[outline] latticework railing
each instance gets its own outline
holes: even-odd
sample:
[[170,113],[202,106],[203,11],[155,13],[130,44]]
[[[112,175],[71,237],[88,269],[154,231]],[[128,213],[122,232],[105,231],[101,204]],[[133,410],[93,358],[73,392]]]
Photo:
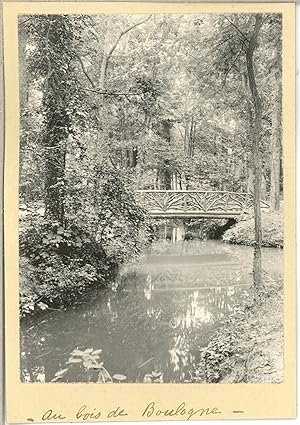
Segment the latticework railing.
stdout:
[[[139,192],[141,197],[141,201],[144,206],[153,217],[173,217],[177,218],[184,217],[235,217],[253,206],[253,195],[248,193],[213,191],[179,190],[144,190]],[[262,201],[261,208],[269,208],[266,202]]]

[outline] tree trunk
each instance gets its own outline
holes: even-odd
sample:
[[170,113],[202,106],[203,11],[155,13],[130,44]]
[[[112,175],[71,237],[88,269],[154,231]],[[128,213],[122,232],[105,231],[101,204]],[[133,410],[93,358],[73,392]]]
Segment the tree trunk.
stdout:
[[267,196],[266,181],[264,174],[262,174],[261,191],[261,196],[262,200],[266,200]]
[[[43,18],[45,23],[41,27],[40,38],[45,37],[48,41],[48,48],[47,55],[45,59],[45,66],[47,70],[45,81],[42,105],[44,121],[42,142],[45,153],[45,216],[51,220],[57,221],[64,226],[65,184],[65,169],[68,138],[72,127],[72,122],[69,111],[69,106],[75,92],[70,87],[74,80],[74,70],[72,62],[73,58],[72,50],[73,44],[73,34],[69,19],[62,15],[47,15]],[[62,64],[66,65],[68,72],[67,77],[65,72],[62,68]],[[58,41],[59,35],[64,41],[63,47]]]
[[254,257],[253,272],[254,284],[256,287],[261,286],[262,282],[261,271],[261,251],[262,239],[261,216],[261,181],[262,177],[261,164],[260,149],[259,151],[261,132],[262,108],[261,101],[257,87],[255,76],[253,55],[257,45],[258,37],[262,22],[262,14],[256,14],[255,19],[255,25],[249,41],[249,44],[246,53],[248,78],[254,109],[254,113],[252,129],[252,149],[253,157],[254,179],[254,209],[255,231],[255,242]]
[[193,157],[194,153],[194,147],[196,128],[196,124],[194,120],[194,117],[192,117],[190,122],[188,119],[186,120],[184,138],[184,150],[187,156],[192,157]]
[[192,116],[191,122],[189,135],[188,140],[188,156],[191,157],[193,156],[193,145],[194,127],[194,119]]
[[[107,138],[107,130],[105,126],[105,122],[107,121],[107,112],[105,106],[105,100],[104,93],[106,89],[106,76],[108,64],[108,55],[109,47],[108,49],[110,31],[111,27],[111,19],[109,15],[105,22],[104,36],[104,40],[99,46],[99,55],[101,58],[98,70],[99,74],[97,87],[99,91],[97,102],[97,149],[97,165],[99,168],[102,164],[106,152],[101,149],[102,142]],[[121,163],[122,161],[122,154],[121,156]]]
[[48,145],[49,149],[45,166],[45,215],[52,220],[58,220],[60,224],[64,225],[65,208],[64,210],[65,190],[65,173],[66,151],[65,145],[63,142],[59,147],[54,141],[45,136],[44,143]]
[[274,93],[272,105],[273,105],[272,114],[272,121],[271,144],[271,165],[270,188],[270,200],[271,208],[278,211],[280,204],[280,177],[281,169],[280,165],[281,153],[281,136],[282,132],[281,125],[281,111],[282,105],[281,92],[280,57],[280,52],[278,47],[277,49],[277,62],[278,66],[275,66],[273,70],[273,76]]
[[[30,79],[28,75],[28,71],[26,61],[26,56],[27,36],[26,29],[24,26],[25,17],[21,15],[19,18],[18,32],[19,50],[19,97],[20,101],[19,105],[20,109],[20,113],[21,127],[27,131],[31,124],[28,119],[24,113],[28,107],[29,89],[29,83]],[[26,163],[25,159],[28,155],[28,157],[32,157],[32,153],[26,149],[29,139],[28,137],[23,137],[20,144],[23,149],[20,149],[20,176],[22,176],[25,169],[24,165]],[[24,192],[21,188],[20,190],[20,194],[25,197],[25,201],[26,203],[27,195],[31,195],[28,192],[29,187],[27,184]]]
[[167,159],[163,161],[163,168],[161,168],[160,173],[160,180],[162,184],[164,190],[171,190],[172,188],[172,173],[170,168],[170,164],[168,159]]

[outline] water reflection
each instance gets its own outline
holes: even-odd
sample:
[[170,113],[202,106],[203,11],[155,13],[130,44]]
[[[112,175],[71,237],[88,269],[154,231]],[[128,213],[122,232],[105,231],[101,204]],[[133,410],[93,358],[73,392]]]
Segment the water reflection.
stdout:
[[[227,245],[217,241],[192,241],[173,244],[165,244],[164,249],[153,250],[146,255],[142,263],[137,267],[124,268],[117,281],[115,291],[95,290],[88,298],[84,304],[74,310],[49,312],[43,317],[24,320],[21,325],[21,377],[24,382],[49,382],[58,370],[63,368],[73,349],[103,348],[102,358],[108,371],[112,374],[118,373],[125,374],[130,382],[176,382],[186,380],[189,366],[193,361],[187,341],[197,339],[197,344],[205,346],[210,335],[219,325],[222,319],[231,313],[237,303],[246,302],[249,287],[252,283],[252,248]],[[275,249],[264,249],[263,254],[263,267],[271,280],[280,277],[282,270],[282,252]],[[95,381],[95,374],[87,372],[84,368],[70,368],[63,380],[69,382],[82,382]]]

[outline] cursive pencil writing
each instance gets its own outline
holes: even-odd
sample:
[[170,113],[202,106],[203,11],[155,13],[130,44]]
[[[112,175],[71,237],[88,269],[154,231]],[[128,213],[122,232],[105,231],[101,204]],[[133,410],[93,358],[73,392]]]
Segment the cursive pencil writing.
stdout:
[[217,407],[210,408],[212,407],[199,408],[187,407],[185,402],[180,403],[179,405],[174,408],[168,409],[162,409],[158,408],[155,402],[152,402],[147,405],[142,414],[142,417],[154,417],[152,416],[161,417],[181,417],[188,420],[195,416],[199,417],[220,414],[220,412]]

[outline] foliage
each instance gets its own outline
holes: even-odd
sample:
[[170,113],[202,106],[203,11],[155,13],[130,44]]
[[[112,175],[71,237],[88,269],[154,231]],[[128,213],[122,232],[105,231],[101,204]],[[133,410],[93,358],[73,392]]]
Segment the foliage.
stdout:
[[[78,89],[78,81],[75,77],[73,60],[75,56],[74,47],[74,34],[77,21],[74,17],[65,15],[37,15],[28,19],[26,27],[29,41],[34,46],[29,51],[28,64],[28,70],[35,79],[40,82],[40,89],[43,93],[40,105],[39,112],[41,127],[39,145],[43,148],[45,175],[44,184],[46,213],[54,219],[59,220],[63,225],[64,217],[64,198],[65,194],[64,173],[67,141],[69,136],[74,132],[74,117],[75,122],[81,98]],[[32,135],[28,127],[27,139]]]
[[[102,349],[98,349],[94,350],[93,348],[81,349],[76,348],[71,353],[63,368],[56,372],[54,376],[51,380],[51,382],[68,382],[68,377],[70,373],[76,376],[80,380],[82,375],[87,382],[105,383],[121,383],[127,381],[127,376],[120,373],[116,373],[112,374],[105,368],[102,356]],[[163,383],[163,374],[160,372],[153,371],[145,375],[142,382],[146,383]]]
[[20,311],[21,317],[31,314],[35,311],[43,311],[49,308],[47,303],[41,301],[40,293],[35,281],[36,277],[35,273],[37,269],[29,263],[28,259],[22,258],[20,260],[20,267],[22,271],[20,275],[20,291],[19,299]]
[[[89,382],[93,381],[93,378],[98,383],[104,383],[121,382],[126,380],[128,378],[124,375],[120,374],[114,374],[112,377],[104,366],[104,362],[102,362],[100,357],[103,349],[97,349],[89,348],[84,350],[80,350],[76,348],[71,353],[69,359],[65,363],[67,366],[55,373],[55,375],[51,382],[55,382],[59,380],[67,379],[68,372],[69,374],[71,369],[79,369],[89,374]],[[80,371],[75,371],[76,374],[80,373]]]
[[[71,353],[63,368],[56,372],[54,376],[51,380],[51,382],[58,382],[56,381],[68,382],[68,376],[71,372],[78,380],[82,376],[87,376],[88,382],[105,383],[121,383],[127,381],[127,376],[123,374],[117,373],[112,374],[105,368],[103,359],[102,358],[102,349],[98,349],[94,350],[93,348],[81,349],[76,348]],[[153,372],[145,374],[143,381],[145,383],[163,383],[163,376],[162,372],[151,371]]]
[[[122,170],[134,177],[139,188],[215,188],[221,190],[251,190],[251,145],[249,137],[249,113],[246,83],[242,78],[245,68],[245,42],[230,21],[247,34],[252,28],[252,17],[207,15],[159,15],[152,17],[95,15],[91,17],[79,16],[62,16],[61,22],[47,15],[36,19],[32,17],[24,26],[29,34],[27,65],[39,71],[27,89],[30,95],[24,111],[35,125],[30,127],[23,125],[24,135],[21,148],[24,152],[24,174],[28,179],[24,190],[29,197],[37,185],[39,179],[30,172],[39,161],[39,175],[43,170],[43,162],[37,151],[37,139],[42,133],[40,126],[43,115],[38,99],[42,90],[45,97],[40,104],[47,101],[47,91],[40,80],[47,75],[47,59],[51,59],[52,66],[64,72],[59,63],[65,56],[70,63],[65,79],[58,73],[62,81],[71,86],[72,101],[65,105],[64,111],[70,121],[64,126],[68,153],[64,178],[65,183],[73,177],[78,178],[82,168],[89,164],[85,169],[87,180],[94,181],[93,169],[96,165],[101,168],[111,162],[116,171]],[[261,42],[257,53],[259,86],[264,103],[264,111],[261,150],[263,154],[263,170],[267,191],[270,184],[270,145],[272,105],[269,100],[275,84],[269,76],[273,68],[279,65],[272,59],[280,42],[280,18],[276,15],[266,15],[262,29]],[[65,43],[47,44],[46,32],[52,20],[53,38],[57,24],[57,36],[67,30]],[[99,62],[104,65],[107,61],[103,88],[99,84]],[[136,26],[125,35],[126,31],[139,22],[145,23]],[[69,185],[65,190],[67,196],[73,185]],[[50,99],[56,104],[59,99],[55,96]],[[39,59],[44,53],[44,59],[39,66]],[[104,52],[112,52],[107,59]]]
[[197,378],[209,383],[217,383],[231,372],[236,366],[237,361],[244,357],[245,352],[248,347],[240,347],[239,342],[239,333],[244,331],[242,324],[246,313],[238,310],[228,321],[227,326],[223,327],[213,335],[207,347],[201,350],[199,363],[197,365]]
[[[20,201],[30,209],[45,208],[45,220],[35,214],[29,215],[27,223],[22,222],[21,253],[30,259],[30,273],[40,279],[26,303],[29,310],[40,300],[48,305],[48,296],[42,289],[46,281],[58,304],[60,287],[64,294],[74,288],[75,293],[110,278],[117,266],[138,256],[145,244],[154,239],[158,226],[139,206],[138,189],[209,189],[247,191],[252,189],[249,103],[245,53],[247,44],[236,28],[248,36],[253,30],[253,15],[144,15],[122,15],[41,15],[21,16],[19,21],[21,98],[20,153]],[[256,52],[257,79],[263,102],[262,136],[260,142],[266,198],[270,192],[270,139],[272,131],[272,104],[270,95],[275,88],[271,73],[281,65],[271,58],[280,50],[281,21],[279,15],[264,15],[260,44]],[[190,222],[192,232],[199,224],[204,238],[215,235],[215,222]],[[252,241],[247,231],[235,240]],[[270,235],[265,235],[268,244]]]
[[[109,172],[100,176],[102,180],[102,187],[98,194],[98,207],[97,214],[90,212],[89,217],[86,211],[82,211],[80,203],[75,217],[74,211],[70,210],[64,227],[57,221],[44,219],[37,214],[35,209],[26,210],[27,214],[21,220],[23,231],[20,235],[20,255],[28,258],[30,262],[23,262],[21,281],[21,290],[20,307],[23,315],[39,309],[37,302],[42,300],[48,307],[67,306],[69,301],[77,301],[78,296],[82,296],[87,290],[95,285],[109,285],[116,272],[119,265],[137,256],[150,235],[147,225],[143,225],[145,214],[141,207],[137,204],[131,192],[126,187],[126,179],[121,179],[117,173]],[[77,198],[73,196],[73,207]]]
[[150,373],[145,374],[143,381],[143,383],[163,383],[163,373],[161,372],[157,372],[153,371]]
[[100,275],[95,267],[91,265],[84,265],[79,267],[75,260],[67,265],[62,262],[59,258],[55,258],[50,262],[43,266],[39,266],[26,270],[28,265],[25,261],[21,262],[24,269],[20,278],[20,308],[22,316],[49,308],[68,308],[73,304],[77,304],[81,302],[81,297],[91,288],[97,284],[104,284],[104,278],[105,274]]
[[[283,230],[284,228],[283,223],[282,210],[277,211],[270,211],[262,213],[262,246],[271,247],[283,247]],[[225,232],[222,238],[225,242],[230,243],[235,243],[245,245],[254,245],[254,217],[242,217],[236,225]]]
[[[230,317],[225,320],[220,328],[210,336],[208,345],[198,350],[198,360],[192,373],[192,382],[212,383],[225,382],[235,383],[246,382],[251,382],[251,379],[257,379],[258,372],[254,369],[256,356],[266,356],[266,353],[260,352],[259,347],[255,348],[259,340],[265,340],[274,324],[274,313],[267,305],[272,305],[276,310],[282,302],[282,285],[280,281],[275,284],[269,287],[262,287],[258,291],[254,289],[250,294],[247,302],[236,307]],[[266,309],[268,316],[267,323],[263,323],[266,313]],[[266,360],[266,367],[269,360]]]
[[52,261],[53,258],[59,257],[65,265],[69,264],[71,260],[78,260],[80,264],[90,263],[96,266],[101,259],[105,258],[105,252],[92,236],[85,231],[72,224],[63,228],[59,222],[45,220],[40,226],[30,227],[22,236],[20,243],[20,254],[28,257],[34,266],[44,265]]
[[190,219],[188,223],[186,224],[187,230],[185,235],[185,239],[211,239],[218,238],[220,230],[227,224],[227,220],[219,219]]
[[48,307],[59,307],[68,306],[72,300],[76,302],[78,297],[82,296],[87,289],[95,285],[103,285],[111,280],[117,265],[112,259],[108,258],[104,250],[91,234],[73,225],[64,228],[57,222],[47,222],[30,228],[21,235],[20,244],[20,254],[29,260],[22,260],[21,289],[20,307],[22,315],[33,312],[37,303],[37,309],[41,309],[41,302]]
[[106,251],[109,256],[119,263],[122,263],[139,254],[142,244],[143,239],[139,236],[145,217],[145,212],[139,205],[136,200],[126,181],[126,176],[121,175],[113,170],[110,170],[108,175],[100,175],[99,178],[106,178],[98,195],[98,209],[96,217],[97,223],[96,238]]

